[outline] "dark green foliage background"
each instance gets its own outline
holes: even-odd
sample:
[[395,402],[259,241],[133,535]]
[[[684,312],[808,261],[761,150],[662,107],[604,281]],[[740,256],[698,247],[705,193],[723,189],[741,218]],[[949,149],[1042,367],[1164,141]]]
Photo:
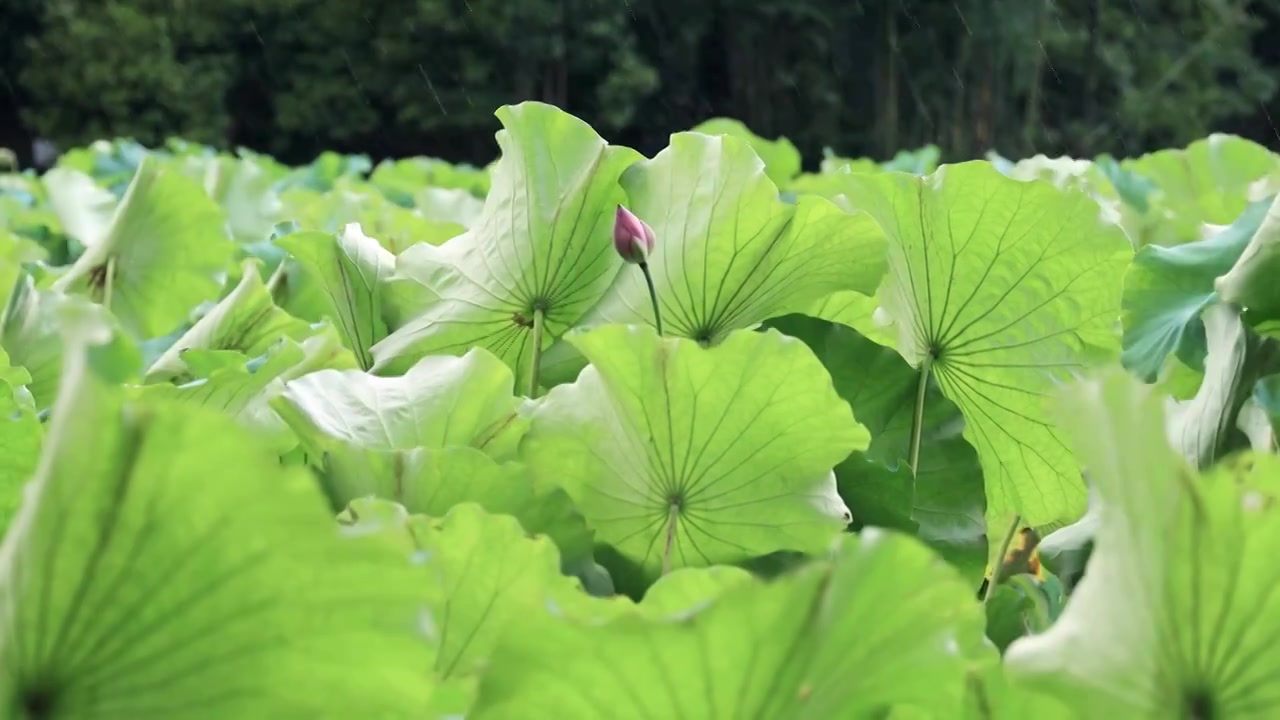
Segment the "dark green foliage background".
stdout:
[[1280,0],[270,0],[2,0],[0,15],[0,144],[27,153],[31,137],[44,136],[68,147],[103,137],[128,136],[152,146],[173,135],[220,146],[246,145],[292,162],[308,161],[322,149],[396,156],[423,154],[481,163],[492,160],[493,108],[531,98],[553,103],[589,121],[611,140],[655,152],[670,134],[712,116],[734,116],[765,136],[787,135],[813,163],[828,144],[844,156],[889,157],[899,148],[937,142],[951,161],[980,155],[991,148],[1014,158],[1037,152],[1136,155],[1156,147],[1181,146],[1212,131],[1232,131],[1277,148],[1280,142],[1270,118],[1280,116]]

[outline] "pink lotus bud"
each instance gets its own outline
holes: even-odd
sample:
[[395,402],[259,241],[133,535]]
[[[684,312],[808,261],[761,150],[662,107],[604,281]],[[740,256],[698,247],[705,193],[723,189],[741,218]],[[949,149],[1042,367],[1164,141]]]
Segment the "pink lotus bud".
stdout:
[[623,206],[619,205],[616,212],[614,230],[614,241],[615,249],[625,262],[635,264],[643,264],[655,246],[655,236],[652,229],[635,215]]

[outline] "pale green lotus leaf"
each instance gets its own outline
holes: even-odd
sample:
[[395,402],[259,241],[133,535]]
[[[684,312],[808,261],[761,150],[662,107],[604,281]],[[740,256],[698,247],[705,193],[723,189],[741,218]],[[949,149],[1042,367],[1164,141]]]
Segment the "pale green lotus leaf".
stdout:
[[[658,242],[648,261],[662,314],[664,333],[714,344],[734,330],[749,328],[768,318],[805,310],[832,293],[843,290],[872,295],[884,274],[885,238],[873,219],[865,213],[849,213],[823,198],[806,196],[793,205],[780,200],[776,185],[765,175],[763,163],[748,143],[735,137],[678,133],[661,153],[628,169],[622,177],[632,212],[651,226]],[[582,322],[584,326],[612,323],[655,324],[646,282],[640,270],[630,267],[619,273],[608,292]]]
[[476,347],[461,356],[431,356],[423,358],[403,376],[382,377],[355,370],[321,370],[287,382],[283,393],[272,401],[272,406],[305,442],[322,451],[339,445],[366,451],[406,450],[421,447],[441,448],[454,445],[481,448],[498,458],[506,454],[505,447],[514,444],[528,421],[516,416],[519,401],[513,394],[513,377],[509,368],[492,354]]
[[302,188],[292,189],[283,193],[281,215],[295,222],[301,230],[338,233],[348,224],[357,223],[391,253],[398,254],[420,243],[438,245],[462,233],[466,228],[455,222],[428,219],[416,212],[389,201],[373,188],[366,186],[345,186],[322,193]]
[[502,150],[482,217],[465,233],[437,248],[422,243],[405,251],[397,258],[397,275],[417,282],[439,299],[372,348],[377,373],[400,373],[428,354],[460,354],[473,347],[484,347],[512,367],[522,389],[529,378],[533,337],[538,313],[544,315],[543,349],[567,330],[600,298],[623,263],[612,247],[612,229],[615,209],[624,196],[616,181],[624,169],[641,157],[635,151],[606,143],[584,122],[547,104],[527,102],[497,110],[504,129],[496,135]]
[[249,357],[257,357],[282,338],[301,340],[313,332],[308,323],[292,316],[275,305],[260,275],[258,261],[248,260],[243,264],[241,279],[235,288],[207,312],[149,367],[144,380],[149,383],[191,380],[193,376],[184,361],[184,355],[193,350],[231,350]]
[[61,317],[67,337],[62,386],[41,459],[21,510],[0,548],[0,706],[8,717],[223,717],[421,716],[429,702],[430,683],[421,670],[432,662],[432,651],[420,628],[421,609],[428,597],[426,575],[384,544],[342,537],[312,479],[304,470],[281,468],[277,457],[228,419],[203,409],[159,403],[126,403],[116,382],[130,367],[106,351],[112,334],[80,306]]
[[44,262],[48,260],[48,252],[36,242],[0,227],[0,312],[7,304],[9,298],[15,289],[23,272],[22,266],[27,263]]
[[395,256],[365,234],[359,224],[353,223],[343,228],[340,234],[313,232],[294,233],[276,241],[277,245],[287,250],[322,289],[326,305],[324,315],[333,321],[340,331],[348,348],[356,355],[363,370],[373,366],[373,358],[369,348],[387,336],[387,326],[382,313],[383,286],[394,270]]
[[886,717],[890,709],[913,708],[919,717],[952,717],[964,701],[968,668],[983,651],[981,606],[973,601],[972,590],[926,548],[909,538],[872,529],[840,541],[832,558],[815,562],[768,584],[751,578],[738,581],[673,619],[646,613],[624,613],[604,623],[581,622],[571,618],[530,616],[519,632],[506,633],[482,679],[477,704],[469,717],[482,720],[553,717],[568,720],[671,718],[792,718],[806,720]]
[[1232,449],[1229,441],[1235,432],[1237,417],[1244,403],[1250,396],[1257,380],[1262,360],[1259,338],[1245,327],[1238,312],[1228,305],[1217,303],[1206,308],[1203,314],[1208,350],[1204,379],[1193,399],[1182,401],[1170,399],[1167,404],[1169,442],[1193,467],[1206,468]]
[[[76,296],[69,296],[53,290],[38,289],[32,275],[23,274],[15,286],[15,291],[0,321],[0,349],[7,354],[12,365],[24,368],[30,378],[26,385],[38,410],[44,410],[52,406],[59,392],[64,352],[61,328],[61,314],[67,306],[79,306],[88,301]],[[113,338],[113,347],[123,353],[131,354],[136,365],[131,369],[130,380],[141,373],[142,357],[126,338],[117,333]],[[103,317],[102,322],[115,325],[115,319]]]
[[1249,203],[1280,191],[1280,157],[1263,146],[1238,136],[1216,133],[1180,149],[1165,149],[1121,162],[1121,168],[1151,180],[1160,189],[1151,199],[1151,212],[1157,216],[1157,224],[1149,230],[1149,242],[1162,245],[1173,245],[1201,239],[1205,224],[1225,225],[1234,221]]
[[283,392],[285,382],[321,369],[350,369],[355,367],[354,357],[343,347],[333,327],[325,325],[318,332],[299,343],[286,337],[270,347],[263,356],[250,358],[239,352],[196,349],[185,352],[183,359],[193,379],[181,385],[162,383],[142,386],[135,391],[143,398],[164,398],[218,410],[234,418],[283,455],[299,445],[295,434],[270,406],[270,400]]
[[825,369],[804,344],[773,331],[762,333],[739,331],[709,350],[690,340],[659,338],[650,327],[610,325],[568,336],[591,363],[574,383],[558,386],[528,411],[533,422],[519,449],[537,482],[563,485],[600,538],[655,578],[666,565],[672,568],[730,563],[781,550],[814,551],[824,547],[849,521],[849,512],[837,494],[831,469],[853,451],[866,448],[869,436],[834,390]]
[[1273,551],[1280,541],[1280,460],[1269,454],[1237,457],[1199,477],[1169,448],[1162,430],[1161,399],[1153,390],[1116,371],[1063,393],[1061,416],[1101,498],[1094,549],[1084,573],[1060,619],[1046,632],[1014,642],[1005,658],[1010,671],[1036,689],[1056,696],[1082,717],[1151,718],[1188,717],[1267,718],[1280,712],[1280,695],[1274,682],[1280,663],[1274,637],[1280,596],[1273,591],[1280,580]]
[[49,206],[57,216],[65,232],[87,248],[100,244],[107,234],[119,202],[114,194],[96,184],[92,177],[75,169],[63,167],[51,168],[41,179],[48,194]]
[[1222,300],[1248,310],[1251,324],[1280,320],[1280,286],[1275,280],[1280,270],[1280,193],[1272,200],[1257,230],[1231,269],[1215,281],[1214,287]]
[[425,523],[413,533],[420,549],[428,553],[427,567],[447,597],[436,605],[436,640],[440,646],[435,668],[442,678],[477,673],[489,663],[500,632],[507,625],[520,622],[530,613],[543,610],[548,602],[590,602],[575,580],[560,574],[560,561],[556,546],[544,537],[529,537],[519,523],[509,516],[486,514],[477,504],[467,503],[455,507],[442,519]]
[[43,430],[35,411],[34,402],[25,385],[31,378],[24,369],[11,366],[5,352],[0,348],[0,538],[2,538],[19,506],[23,488],[35,470],[42,444]]
[[656,618],[673,618],[695,614],[707,605],[712,603],[726,591],[744,584],[754,584],[755,577],[746,570],[733,566],[716,565],[704,568],[687,567],[676,570],[662,577],[647,590],[638,608]]
[[142,339],[157,337],[173,330],[186,319],[192,308],[217,296],[234,249],[225,229],[225,215],[196,182],[149,156],[143,160],[101,240],[87,249],[69,270],[52,285],[55,290],[84,293],[107,306],[129,332]]
[[727,135],[745,141],[763,162],[769,179],[778,187],[783,187],[799,174],[802,166],[802,159],[799,152],[789,139],[781,137],[771,141],[755,134],[743,122],[730,118],[711,118],[692,128],[690,132],[712,135]]
[[194,178],[200,181],[206,192],[224,211],[232,238],[240,243],[249,244],[263,242],[269,238],[273,227],[281,218],[283,205],[274,187],[277,177],[261,163],[248,158],[221,155],[211,158],[184,158],[188,172],[195,174]]
[[430,221],[454,223],[464,228],[469,228],[480,218],[485,203],[471,193],[459,188],[425,187],[414,192],[414,206],[421,215]]
[[455,506],[443,519],[409,514],[393,503],[364,499],[352,504],[342,518],[363,533],[397,527],[402,547],[420,558],[429,577],[430,591],[428,633],[437,650],[434,673],[443,685],[433,700],[434,713],[464,713],[473,699],[476,680],[493,660],[494,650],[503,635],[523,632],[526,620],[552,607],[590,617],[602,612],[609,616],[626,610],[628,604],[599,600],[585,594],[576,580],[560,574],[560,558],[555,545],[543,536],[530,537],[516,520],[506,515],[489,514],[473,502]]
[[360,498],[375,497],[394,501],[412,513],[441,518],[453,508],[464,503],[476,503],[488,512],[511,515],[521,522],[527,532],[547,535],[554,541],[566,562],[571,563],[591,559],[594,535],[565,492],[557,486],[535,486],[524,466],[517,462],[498,462],[474,447],[451,446],[442,448],[420,447],[405,450],[356,451],[352,449],[335,448],[326,453],[320,476],[335,507],[343,507]]

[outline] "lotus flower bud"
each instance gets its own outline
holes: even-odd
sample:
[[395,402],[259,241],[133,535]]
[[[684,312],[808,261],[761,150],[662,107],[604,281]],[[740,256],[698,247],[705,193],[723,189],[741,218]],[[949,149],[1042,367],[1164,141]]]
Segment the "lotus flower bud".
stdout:
[[655,246],[655,236],[652,229],[645,223],[623,206],[619,205],[616,212],[614,230],[614,241],[615,249],[625,262],[635,264],[643,264]]

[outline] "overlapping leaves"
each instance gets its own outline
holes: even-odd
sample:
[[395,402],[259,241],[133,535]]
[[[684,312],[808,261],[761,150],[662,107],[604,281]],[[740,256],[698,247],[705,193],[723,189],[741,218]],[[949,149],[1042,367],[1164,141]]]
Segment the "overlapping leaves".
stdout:
[[845,185],[850,202],[876,218],[889,239],[889,273],[877,296],[896,333],[896,348],[913,366],[929,372],[966,417],[965,438],[977,449],[985,479],[988,517],[1002,527],[1011,513],[1036,526],[1074,520],[1084,511],[1085,491],[1070,453],[1043,404],[1044,394],[1057,383],[1115,351],[1121,277],[1132,251],[1119,229],[1100,220],[1100,209],[1086,194],[1058,189],[1044,182],[1022,182],[1006,178],[985,162],[948,166],[925,178],[897,173],[848,176]]
[[1280,464],[1274,455],[1241,456],[1200,477],[1173,453],[1162,436],[1160,399],[1149,389],[1117,373],[1076,388],[1063,401],[1062,415],[1101,495],[1095,549],[1083,577],[1059,622],[1044,634],[1015,642],[1006,658],[1012,670],[1090,717],[1270,717],[1280,708],[1274,677],[1280,666],[1274,643],[1278,577],[1272,551],[1280,541],[1280,517],[1275,513],[1280,493]]
[[497,135],[503,154],[493,173],[493,183],[482,215],[467,232],[438,247],[420,243],[397,257],[397,276],[421,285],[439,298],[371,349],[378,373],[402,372],[428,354],[460,354],[471,347],[484,347],[512,367],[521,383],[528,376],[533,332],[538,313],[545,318],[544,347],[574,324],[603,293],[622,263],[611,246],[613,212],[623,193],[616,182],[624,169],[640,157],[633,150],[607,144],[584,122],[545,104],[528,103],[501,108],[497,113],[505,128]]
[[[569,720],[608,717],[624,720],[647,718],[857,718],[882,716],[895,709],[948,718],[963,704],[966,674],[975,658],[982,656],[980,611],[965,584],[921,545],[904,537],[869,531],[840,541],[829,558],[768,584],[745,578],[706,587],[692,596],[704,598],[666,616],[625,613],[605,623],[586,623],[570,617],[531,617],[522,632],[506,635],[482,681],[473,716],[479,719],[554,717]],[[662,591],[662,583],[686,580],[675,574],[655,585],[654,594]]]
[[[192,407],[125,402],[116,383],[124,370],[109,350],[110,332],[80,306],[70,306],[62,317],[68,340],[62,387],[43,454],[20,513],[0,550],[0,706],[6,714],[27,717],[181,716],[364,714],[418,715],[425,709],[429,690],[416,669],[431,661],[429,648],[417,629],[423,577],[384,545],[340,537],[311,479],[303,471],[282,469],[276,457],[221,415]],[[351,674],[350,662],[365,670]]]
[[[867,214],[845,212],[825,199],[807,195],[794,204],[784,203],[750,144],[735,137],[678,133],[661,153],[628,169],[621,178],[632,210],[652,227],[659,241],[649,260],[667,333],[714,344],[736,329],[749,328],[770,317],[801,311],[840,289],[872,294],[884,273],[884,238]],[[647,289],[641,273],[623,272],[581,324],[628,323],[654,324]]]
[[197,304],[216,297],[234,248],[226,233],[224,214],[198,184],[156,159],[148,158],[143,161],[113,215],[111,225],[52,286],[58,291],[83,293],[108,307],[128,331],[141,338],[157,337],[174,330]]

